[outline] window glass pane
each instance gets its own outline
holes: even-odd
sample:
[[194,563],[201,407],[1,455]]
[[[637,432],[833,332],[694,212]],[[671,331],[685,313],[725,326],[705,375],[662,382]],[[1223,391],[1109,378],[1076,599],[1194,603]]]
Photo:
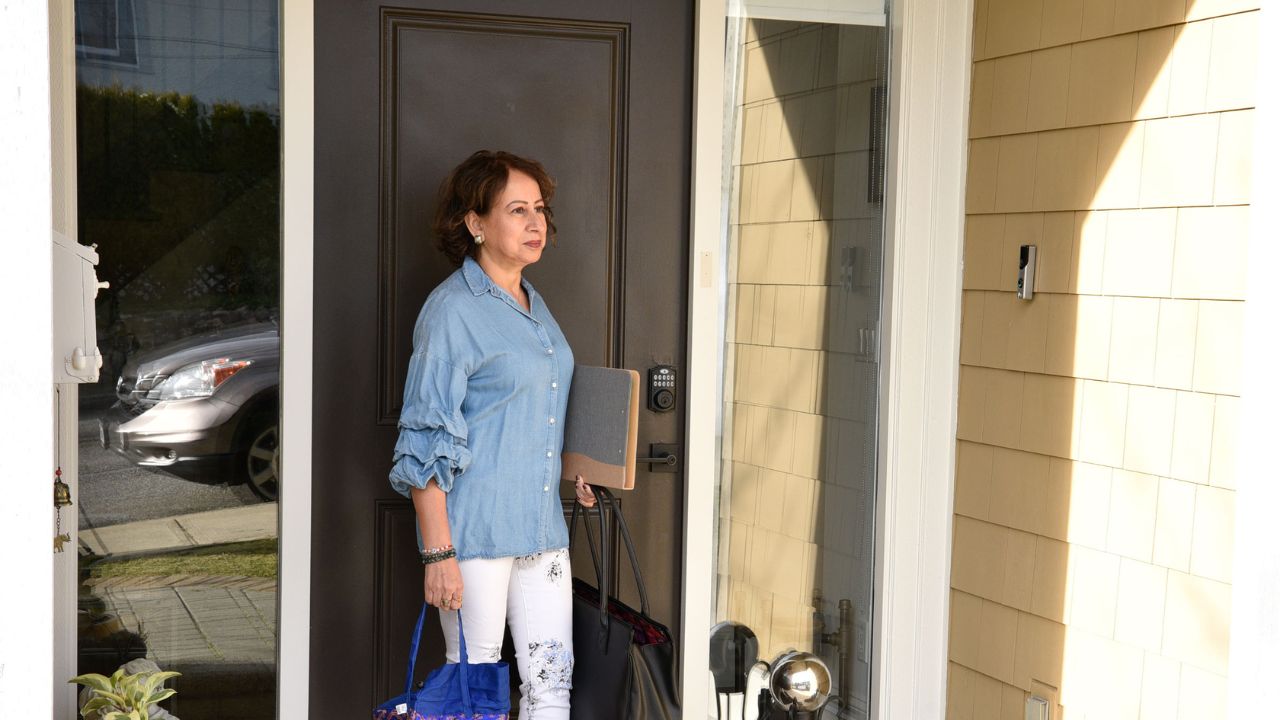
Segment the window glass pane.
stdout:
[[80,0],[76,5],[76,44],[87,48],[113,50],[117,48],[118,15],[117,10],[117,0]]
[[[832,10],[797,2],[769,4],[767,16],[742,7],[727,27],[730,100],[726,106],[725,233],[730,263],[726,293],[722,443],[718,494],[719,512],[716,622],[744,625],[756,639],[759,659],[770,662],[789,649],[814,653],[825,661],[831,676],[831,697],[822,717],[867,718],[870,693],[871,623],[874,579],[876,462],[884,207],[883,174],[888,37],[883,10],[860,3],[826,3]],[[732,662],[717,678],[722,708],[732,717],[756,717],[759,678],[753,679],[745,695],[728,695],[740,673]],[[734,635],[722,624],[720,638]]]
[[[135,20],[135,0],[75,0],[75,20],[77,61],[83,67],[85,63],[92,62],[133,66],[137,65],[138,24]],[[147,8],[145,1],[141,7]]]
[[124,662],[141,659],[183,674],[168,683],[178,693],[162,705],[182,720],[275,717],[277,639],[277,462],[280,241],[280,125],[277,4],[267,0],[77,0],[77,126],[79,242],[95,245],[102,259],[97,274],[111,285],[97,296],[98,340],[104,359],[100,383],[81,387],[79,494],[80,560],[79,671],[109,674]]

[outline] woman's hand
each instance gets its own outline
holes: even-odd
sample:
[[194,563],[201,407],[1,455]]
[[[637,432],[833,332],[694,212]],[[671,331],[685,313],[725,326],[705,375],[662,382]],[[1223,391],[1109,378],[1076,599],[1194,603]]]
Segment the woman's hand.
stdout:
[[594,493],[591,488],[585,481],[581,475],[577,475],[575,488],[576,492],[577,502],[587,508],[595,507],[596,499]]
[[463,589],[463,582],[457,558],[450,558],[442,561],[425,565],[424,591],[426,602],[443,610],[457,610],[462,607]]

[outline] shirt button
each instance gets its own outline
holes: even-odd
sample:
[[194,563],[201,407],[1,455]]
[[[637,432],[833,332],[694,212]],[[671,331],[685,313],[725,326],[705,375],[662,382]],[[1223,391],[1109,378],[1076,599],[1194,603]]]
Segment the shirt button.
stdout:
[[549,486],[544,486],[544,492],[548,492],[549,490]]
[[551,348],[547,348],[547,354],[553,354],[554,350]]
[[553,456],[553,452],[549,451],[546,454],[546,456],[550,458],[551,457]]
[[555,423],[555,419],[556,418],[552,417],[550,418],[549,419],[549,424],[553,424]]
[[557,382],[553,382],[551,385],[553,389],[558,388],[558,384]]

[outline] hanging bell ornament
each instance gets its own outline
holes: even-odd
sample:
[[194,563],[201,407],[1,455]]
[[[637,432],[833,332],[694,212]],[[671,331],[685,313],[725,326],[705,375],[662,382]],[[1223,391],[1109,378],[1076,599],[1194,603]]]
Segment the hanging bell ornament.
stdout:
[[72,505],[71,495],[69,485],[64,482],[61,478],[61,471],[60,468],[55,472],[54,495],[54,507],[60,508]]

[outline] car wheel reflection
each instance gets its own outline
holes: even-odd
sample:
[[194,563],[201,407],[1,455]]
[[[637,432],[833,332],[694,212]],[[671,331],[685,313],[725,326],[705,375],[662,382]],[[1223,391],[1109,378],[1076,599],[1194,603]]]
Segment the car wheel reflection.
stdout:
[[245,467],[250,487],[256,494],[266,500],[273,501],[278,498],[278,467],[279,455],[278,426],[273,424],[259,431],[251,442],[245,457]]

